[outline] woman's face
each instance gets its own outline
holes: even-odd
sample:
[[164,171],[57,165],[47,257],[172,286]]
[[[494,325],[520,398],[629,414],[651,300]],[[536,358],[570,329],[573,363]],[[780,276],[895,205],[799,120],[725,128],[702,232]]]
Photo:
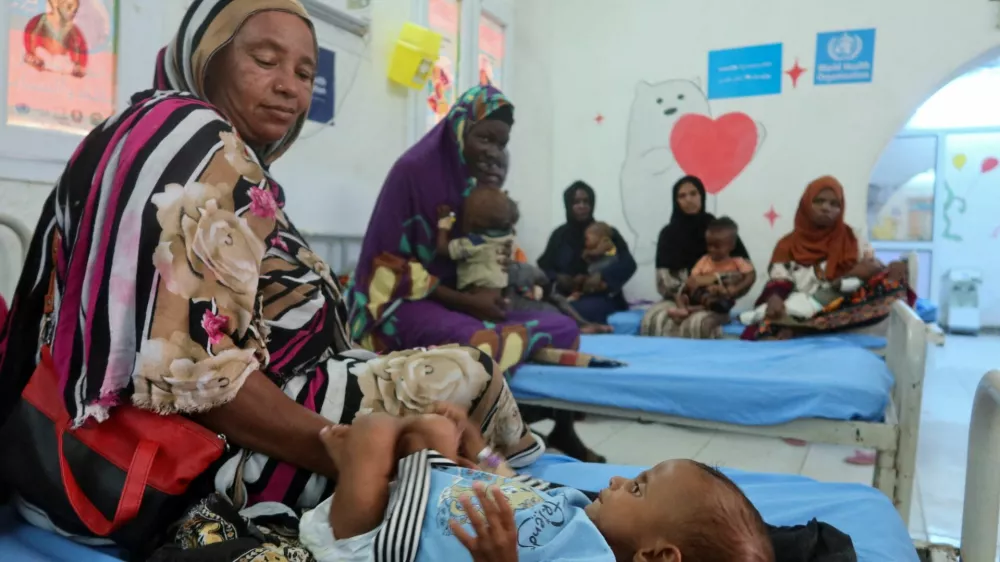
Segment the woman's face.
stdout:
[[842,204],[832,189],[828,188],[822,190],[816,195],[812,201],[811,210],[811,219],[815,226],[822,228],[828,228],[834,225],[842,213]]
[[477,185],[501,187],[505,178],[506,165],[505,149],[508,143],[511,129],[509,125],[501,121],[487,119],[475,124],[466,135],[463,154],[469,174],[477,180]]
[[690,215],[694,215],[701,212],[703,203],[701,195],[698,189],[691,183],[683,183],[679,190],[677,197],[677,204],[684,213]]
[[582,189],[577,189],[573,197],[571,209],[572,215],[575,221],[580,222],[586,222],[590,220],[592,216],[592,203],[588,193]]
[[249,17],[231,43],[209,63],[206,81],[206,95],[233,123],[243,140],[252,146],[259,147],[281,140],[308,109],[311,100],[316,64],[316,56],[312,31],[303,19],[293,14],[277,11],[265,11]]

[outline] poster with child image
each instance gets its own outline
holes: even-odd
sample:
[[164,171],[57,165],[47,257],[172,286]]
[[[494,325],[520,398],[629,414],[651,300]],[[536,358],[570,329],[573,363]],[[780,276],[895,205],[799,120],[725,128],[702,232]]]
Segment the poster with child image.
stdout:
[[116,63],[115,42],[117,18],[116,0],[8,0],[8,55],[7,124],[72,133],[83,135],[112,114],[115,108],[115,75]]

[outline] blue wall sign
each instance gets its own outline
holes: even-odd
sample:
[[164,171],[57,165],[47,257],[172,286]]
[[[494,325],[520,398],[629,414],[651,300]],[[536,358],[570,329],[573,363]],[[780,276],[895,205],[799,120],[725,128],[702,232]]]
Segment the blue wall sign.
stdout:
[[821,33],[817,34],[816,60],[814,72],[814,85],[822,85],[857,83],[868,83],[872,82],[875,49],[876,29],[860,29]]
[[709,51],[708,86],[708,99],[718,99],[777,94],[781,94],[782,82],[782,43],[771,44],[714,51]]
[[321,47],[319,50],[311,104],[308,116],[308,120],[324,123],[328,123],[333,120],[335,112],[336,85],[335,80],[335,52]]

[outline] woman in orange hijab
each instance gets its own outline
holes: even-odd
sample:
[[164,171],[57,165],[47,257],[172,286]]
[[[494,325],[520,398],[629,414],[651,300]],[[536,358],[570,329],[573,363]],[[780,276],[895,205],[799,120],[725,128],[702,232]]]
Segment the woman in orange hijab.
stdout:
[[779,241],[775,248],[769,269],[770,279],[754,310],[742,315],[741,320],[749,326],[743,337],[752,340],[782,338],[859,328],[878,324],[887,318],[892,303],[899,298],[911,296],[905,277],[906,267],[902,262],[885,266],[876,260],[870,245],[844,221],[845,197],[842,185],[832,176],[824,176],[810,183],[800,201],[795,217],[794,230]]

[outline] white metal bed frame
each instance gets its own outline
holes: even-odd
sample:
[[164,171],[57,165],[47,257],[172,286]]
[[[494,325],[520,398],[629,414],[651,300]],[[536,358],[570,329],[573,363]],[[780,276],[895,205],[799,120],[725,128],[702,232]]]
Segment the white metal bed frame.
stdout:
[[885,422],[876,422],[807,418],[773,426],[749,426],[664,415],[641,411],[547,399],[518,400],[521,404],[542,406],[620,418],[657,422],[676,426],[717,430],[730,433],[799,439],[811,442],[844,445],[877,450],[877,458],[872,485],[891,498],[904,522],[908,523],[913,484],[927,349],[927,329],[921,319],[904,302],[898,301],[892,307],[888,337],[886,362],[895,379],[890,403],[884,412]]
[[930,562],[991,562],[997,560],[998,523],[1000,523],[1000,476],[996,470],[1000,465],[1000,369],[989,372],[982,377],[975,394],[970,425],[960,548],[947,545],[917,543],[917,549],[924,561]]
[[335,275],[342,275],[352,272],[357,263],[364,237],[360,235],[355,236],[311,233],[302,233],[313,252],[319,256],[331,269]]
[[20,220],[8,214],[0,213],[0,227],[5,227],[13,232],[19,240],[20,252],[15,266],[18,274],[14,276],[15,282],[19,274],[27,255],[32,236],[32,231]]

